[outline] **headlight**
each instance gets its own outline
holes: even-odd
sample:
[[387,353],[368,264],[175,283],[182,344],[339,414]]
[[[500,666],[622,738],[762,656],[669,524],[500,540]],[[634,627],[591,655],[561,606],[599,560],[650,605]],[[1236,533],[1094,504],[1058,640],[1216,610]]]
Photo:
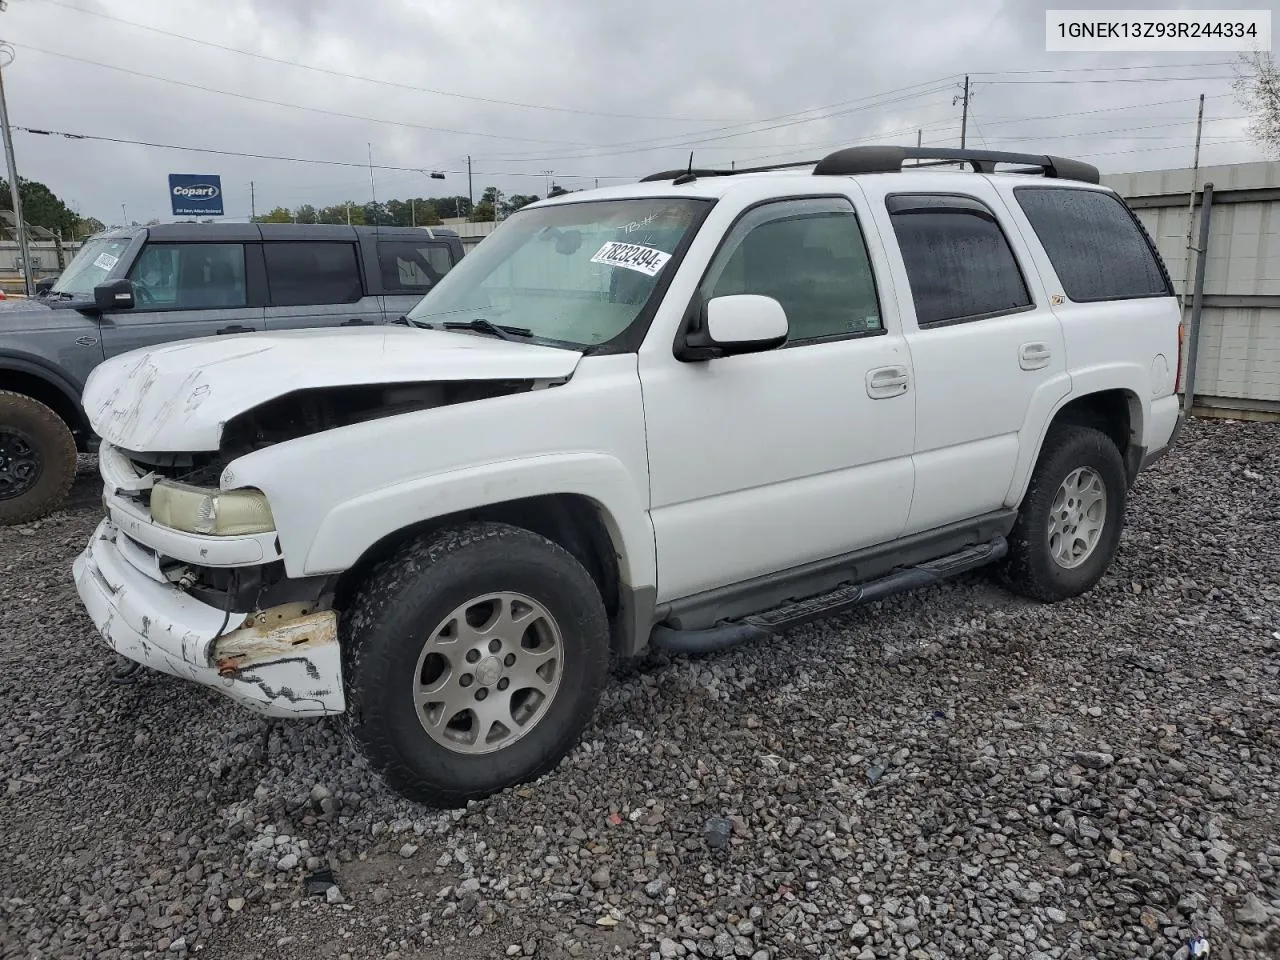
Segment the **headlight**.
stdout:
[[166,480],[157,482],[152,489],[150,503],[153,521],[169,527],[193,533],[225,536],[265,533],[275,530],[274,519],[265,495],[259,491],[249,489],[228,491],[206,488]]

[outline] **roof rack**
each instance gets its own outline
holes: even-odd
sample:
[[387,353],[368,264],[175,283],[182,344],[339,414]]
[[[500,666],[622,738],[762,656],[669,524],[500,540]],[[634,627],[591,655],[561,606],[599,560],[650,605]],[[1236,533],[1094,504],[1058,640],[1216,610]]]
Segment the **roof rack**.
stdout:
[[640,182],[672,180],[677,184],[690,182],[702,177],[713,177],[791,169],[812,166],[814,176],[901,172],[907,159],[931,161],[915,165],[922,167],[940,166],[958,162],[970,165],[976,173],[994,173],[998,164],[1019,165],[1005,172],[1041,175],[1052,178],[1073,180],[1095,184],[1101,182],[1098,168],[1081,161],[1047,155],[1014,153],[1000,151],[883,145],[852,147],[833,152],[822,159],[726,170],[689,168],[665,171],[644,177]]
[[1039,173],[1052,178],[1076,180],[1095,184],[1101,181],[1096,167],[1080,161],[1046,155],[1016,153],[999,151],[887,145],[854,147],[833,152],[816,163],[814,175],[843,175],[902,171],[904,160],[911,159],[969,163],[976,173],[995,173],[997,164],[1017,164],[1023,167],[1011,172]]

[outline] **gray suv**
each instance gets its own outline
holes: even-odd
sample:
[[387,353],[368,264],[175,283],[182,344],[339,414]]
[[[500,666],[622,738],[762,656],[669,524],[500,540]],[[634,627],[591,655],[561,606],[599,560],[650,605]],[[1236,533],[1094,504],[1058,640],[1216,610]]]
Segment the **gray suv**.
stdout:
[[0,526],[25,522],[49,513],[65,498],[74,478],[77,452],[97,448],[80,403],[82,386],[92,369],[107,357],[163,342],[253,331],[388,323],[406,313],[463,255],[462,243],[453,231],[422,228],[246,223],[177,223],[107,232],[88,240],[56,282],[34,299],[0,301]]

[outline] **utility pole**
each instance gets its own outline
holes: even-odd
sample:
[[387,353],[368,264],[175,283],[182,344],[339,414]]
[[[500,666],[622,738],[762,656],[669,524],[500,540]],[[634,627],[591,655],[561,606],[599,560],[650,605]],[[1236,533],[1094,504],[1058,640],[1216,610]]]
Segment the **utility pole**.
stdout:
[[411,198],[411,225],[416,228],[416,198]]
[[474,211],[474,198],[472,180],[472,164],[471,157],[469,154],[467,158],[468,184],[469,210],[469,214]]
[[1191,258],[1195,203],[1198,183],[1198,170],[1204,107],[1204,93],[1199,98],[1196,133],[1188,210],[1188,224],[1186,245],[1187,259],[1182,292],[1182,307],[1184,324],[1186,310],[1189,300],[1189,292],[1192,268]]
[[348,226],[352,225],[351,224],[350,204],[349,201],[346,205],[346,221]]
[[256,220],[256,209],[255,186],[254,182],[250,181],[251,197],[251,220]]
[[31,297],[35,294],[29,251],[26,227],[21,201],[19,180],[17,170],[2,77],[2,67],[12,63],[13,57],[12,48],[0,49],[0,59],[7,61],[0,64],[0,124],[3,128],[3,139],[6,156],[15,224],[15,230],[22,262],[22,271],[26,296]]
[[122,213],[123,221],[123,225],[128,227],[129,223],[127,214],[127,210],[125,202],[121,202]]
[[[1188,208],[1188,223],[1186,243],[1186,261],[1183,286],[1181,293],[1181,306],[1180,327],[1184,335],[1187,327],[1187,311],[1192,299],[1191,293],[1192,267],[1192,254],[1194,249],[1198,260],[1204,257],[1204,249],[1196,250],[1192,245],[1193,230],[1195,222],[1195,210],[1202,128],[1205,96],[1203,92],[1199,97],[1194,154]],[[1189,412],[1191,405],[1189,397],[1184,404],[1184,409]],[[1182,374],[1180,369],[1177,374]]]
[[970,101],[970,79],[967,74],[964,79],[963,90],[963,94],[960,96],[953,97],[952,106],[961,101],[963,105],[962,112],[962,121],[960,139],[960,146],[963,150],[966,144],[967,123]]

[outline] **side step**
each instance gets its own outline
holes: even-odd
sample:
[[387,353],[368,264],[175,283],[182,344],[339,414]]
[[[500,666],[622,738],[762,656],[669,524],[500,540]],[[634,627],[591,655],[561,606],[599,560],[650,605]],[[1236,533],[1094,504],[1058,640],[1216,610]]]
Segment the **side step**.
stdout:
[[900,593],[931,585],[1002,559],[1008,552],[1007,540],[1002,536],[985,543],[971,546],[956,552],[915,566],[902,568],[877,579],[860,584],[843,585],[825,594],[788,602],[769,610],[700,630],[674,630],[660,625],[654,628],[650,642],[656,647],[674,652],[699,653],[725,649],[743,642],[775,635],[807,622],[844,612],[857,606]]

